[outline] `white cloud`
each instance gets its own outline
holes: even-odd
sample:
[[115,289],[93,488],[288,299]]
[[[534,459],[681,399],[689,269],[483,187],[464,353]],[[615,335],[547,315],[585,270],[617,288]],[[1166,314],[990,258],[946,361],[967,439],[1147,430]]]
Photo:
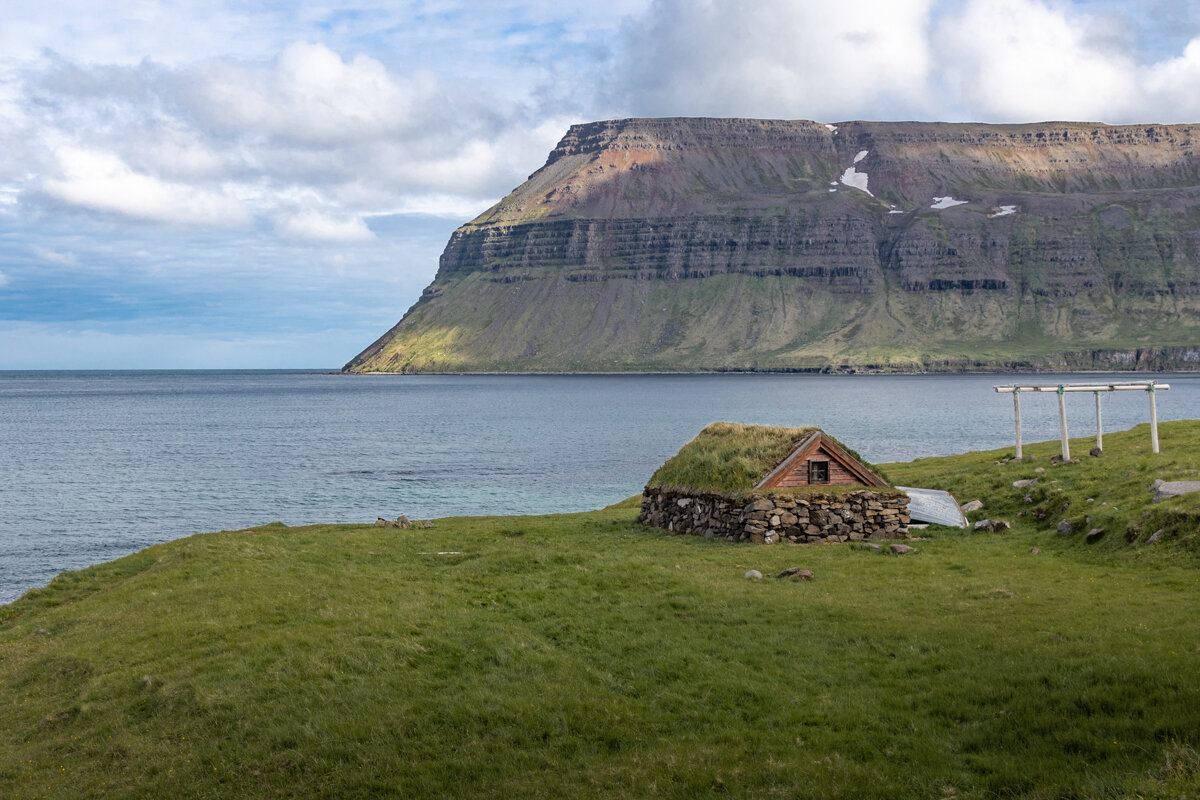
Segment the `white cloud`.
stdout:
[[0,288],[4,287],[10,282],[10,278],[4,273],[0,271]]
[[107,213],[115,213],[137,219],[192,225],[239,225],[249,221],[249,213],[239,202],[222,194],[185,184],[165,181],[149,175],[134,172],[119,158],[111,154],[72,146],[61,146],[55,152],[59,170],[58,175],[44,180],[42,187],[46,194],[64,203]]
[[42,262],[63,266],[74,266],[78,264],[78,258],[74,253],[57,251],[50,248],[38,245],[34,245],[29,249],[35,258]]
[[347,61],[324,45],[298,41],[287,46],[268,69],[233,61],[212,61],[202,75],[191,81],[193,109],[217,127],[240,134],[253,133],[311,145],[339,145],[399,133],[421,122],[414,114],[416,103],[436,92],[436,79],[421,73],[404,80],[390,74],[381,63],[360,53]]
[[[26,75],[20,111],[40,135],[10,160],[7,184],[27,193],[38,187],[45,196],[73,207],[142,220],[213,226],[245,224],[254,216],[282,235],[325,241],[367,241],[371,234],[361,217],[409,208],[429,213],[485,208],[535,170],[570,122],[564,116],[538,117],[527,107],[419,69],[401,76],[365,54],[345,57],[320,43],[291,43],[268,63],[219,59],[173,69],[149,60],[128,66],[81,66],[53,56]],[[35,181],[14,177],[19,165],[35,165],[41,177]],[[419,207],[428,198],[439,198],[436,207]]]
[[282,217],[276,223],[276,228],[287,236],[315,242],[328,242],[359,243],[371,241],[374,236],[361,217],[335,217],[313,209],[305,209]]
[[687,0],[657,0],[645,19],[627,24],[625,52],[629,67],[617,85],[638,113],[822,119],[844,119],[851,108],[866,118],[887,117],[892,109],[923,107],[930,62],[925,30],[933,0],[844,0],[836,4],[817,0],[765,0],[750,4],[720,0],[698,3]]
[[[606,99],[610,106],[645,115],[700,115],[814,119],[825,121],[864,119],[1024,122],[1047,120],[1191,122],[1200,117],[1200,48],[1199,13],[1181,3],[1158,1],[1162,15],[1120,0],[1085,2],[1062,0],[854,0],[833,4],[818,0],[765,0],[752,4],[723,0],[656,0],[645,15],[628,21]],[[1183,50],[1170,51],[1165,43],[1192,39]]]
[[972,117],[987,121],[1018,122],[1049,120],[1072,120],[1103,121],[1125,116],[1138,96],[1138,71],[1129,54],[1101,49],[1087,37],[1085,19],[1076,19],[1061,7],[1051,7],[1038,0],[971,0],[943,19],[935,29],[933,46],[941,59],[941,74],[960,105],[969,110]]
[[[1144,106],[1140,111],[1143,121],[1178,120],[1200,120],[1200,93],[1195,90],[1200,84],[1200,36],[1189,41],[1180,57],[1163,60],[1150,66],[1145,72],[1143,84],[1145,91]],[[1171,109],[1171,116],[1162,116],[1163,109]]]

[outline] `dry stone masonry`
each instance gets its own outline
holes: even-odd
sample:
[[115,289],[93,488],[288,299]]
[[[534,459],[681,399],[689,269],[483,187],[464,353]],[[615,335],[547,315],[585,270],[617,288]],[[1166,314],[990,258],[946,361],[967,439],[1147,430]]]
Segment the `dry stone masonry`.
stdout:
[[899,538],[905,536],[909,519],[907,495],[890,491],[858,490],[847,493],[773,493],[736,496],[677,488],[647,487],[642,498],[640,521],[670,531],[741,542],[770,543],[785,541],[795,543],[836,542]]

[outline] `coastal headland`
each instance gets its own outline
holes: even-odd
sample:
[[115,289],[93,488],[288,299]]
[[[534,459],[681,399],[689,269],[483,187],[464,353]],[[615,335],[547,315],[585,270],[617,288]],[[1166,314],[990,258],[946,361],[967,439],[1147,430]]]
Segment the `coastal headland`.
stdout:
[[1200,126],[1052,122],[1018,125],[667,118],[610,120],[573,126],[527,182],[453,234],[442,255],[436,277],[397,325],[345,365],[349,372],[704,372],[1175,371],[1200,369]]

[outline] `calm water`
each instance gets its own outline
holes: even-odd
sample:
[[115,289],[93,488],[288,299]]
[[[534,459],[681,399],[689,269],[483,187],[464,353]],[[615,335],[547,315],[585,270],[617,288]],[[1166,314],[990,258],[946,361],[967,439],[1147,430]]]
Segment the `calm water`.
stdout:
[[[1005,446],[1012,441],[1011,397],[994,394],[992,385],[1013,381],[1006,376],[341,376],[310,372],[188,372],[0,372],[0,602],[8,602],[59,572],[122,556],[150,544],[194,533],[268,523],[371,522],[378,516],[424,518],[461,514],[533,513],[593,509],[638,493],[656,467],[711,420],[820,426],[876,462]],[[1200,418],[1200,376],[1151,376],[1171,381],[1172,390],[1159,395],[1159,419]],[[1021,403],[1026,441],[1058,438],[1055,397],[1041,394]],[[1105,396],[1105,428],[1116,430],[1147,420],[1147,397],[1139,391]],[[1091,432],[1094,416],[1091,394],[1068,397],[1073,436]],[[1055,383],[1071,376],[1037,376],[1025,382]]]

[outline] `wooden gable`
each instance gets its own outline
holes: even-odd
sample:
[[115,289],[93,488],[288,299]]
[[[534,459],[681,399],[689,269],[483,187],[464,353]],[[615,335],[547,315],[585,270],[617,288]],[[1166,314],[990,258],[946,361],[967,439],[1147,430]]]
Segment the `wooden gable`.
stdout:
[[790,455],[756,485],[754,489],[790,488],[821,485],[856,485],[884,487],[887,483],[852,456],[834,441],[818,430],[800,442]]

